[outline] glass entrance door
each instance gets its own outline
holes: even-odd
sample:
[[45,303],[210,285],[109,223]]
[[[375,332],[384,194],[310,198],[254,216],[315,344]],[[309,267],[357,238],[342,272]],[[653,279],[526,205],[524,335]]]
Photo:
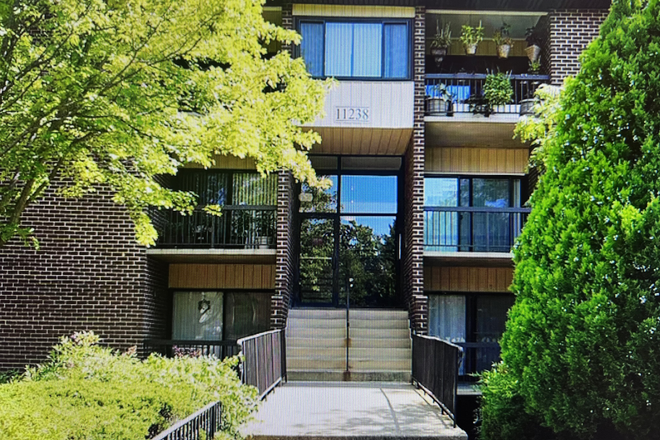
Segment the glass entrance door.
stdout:
[[337,239],[337,219],[332,217],[307,217],[300,220],[300,245],[299,265],[300,304],[305,305],[337,305]]

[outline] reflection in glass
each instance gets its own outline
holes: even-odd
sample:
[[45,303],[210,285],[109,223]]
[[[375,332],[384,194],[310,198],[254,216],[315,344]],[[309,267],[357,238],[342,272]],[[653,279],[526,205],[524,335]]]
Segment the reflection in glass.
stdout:
[[223,335],[223,296],[221,292],[175,292],[173,296],[173,320],[172,333],[173,339],[184,340],[221,340]]
[[[457,251],[459,224],[459,214],[455,212],[426,211],[425,216],[425,238],[426,250],[433,251]],[[459,197],[459,190],[457,178],[426,178],[424,193],[426,206],[457,206]]]
[[340,239],[339,293],[341,305],[346,303],[347,279],[353,278],[353,286],[350,290],[350,306],[369,306],[392,307],[397,306],[396,293],[396,250],[395,217],[358,216],[360,217],[343,216],[341,220]]
[[310,187],[306,182],[301,185],[301,194],[311,194],[312,198],[311,201],[300,200],[300,212],[315,213],[325,213],[336,212],[337,208],[337,184],[338,180],[336,175],[332,175],[328,176],[322,176],[322,177],[331,181],[331,187],[324,190]]
[[334,220],[309,218],[301,220],[300,241],[300,278],[299,282],[300,288],[300,300],[304,303],[331,303],[333,299],[335,237],[334,232]]
[[341,209],[343,213],[388,213],[395,214],[397,211],[397,176],[376,176],[342,175],[341,198]]

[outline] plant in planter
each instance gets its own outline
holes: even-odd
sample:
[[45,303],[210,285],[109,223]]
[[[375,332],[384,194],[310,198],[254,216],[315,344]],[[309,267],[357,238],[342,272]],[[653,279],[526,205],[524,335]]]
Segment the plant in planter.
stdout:
[[510,50],[513,46],[513,41],[510,35],[510,27],[507,23],[503,23],[501,27],[494,32],[493,36],[493,40],[496,45],[497,49],[497,53],[499,58],[508,58]]
[[510,73],[505,73],[500,72],[496,73],[489,73],[486,78],[484,86],[484,97],[488,105],[493,109],[497,106],[505,105],[511,102],[513,95],[513,88],[511,82],[511,77]]
[[535,61],[530,61],[529,64],[528,73],[530,74],[537,75],[541,73],[541,65],[540,58]]
[[484,30],[481,20],[478,27],[474,27],[467,25],[462,25],[462,33],[460,39],[462,42],[468,55],[473,55],[476,53],[477,45],[483,40],[484,36]]
[[533,27],[526,29],[526,36],[525,36],[528,46],[525,50],[530,62],[538,61],[541,51],[541,38],[538,36]]
[[451,106],[452,96],[444,84],[440,83],[430,87],[430,95],[426,97],[427,110],[427,114],[432,115],[441,115],[446,114],[451,111]]
[[446,56],[451,45],[451,35],[450,22],[441,27],[439,21],[436,21],[436,33],[434,38],[430,46],[431,50],[431,54],[433,55],[435,60],[438,65],[443,61],[445,54]]

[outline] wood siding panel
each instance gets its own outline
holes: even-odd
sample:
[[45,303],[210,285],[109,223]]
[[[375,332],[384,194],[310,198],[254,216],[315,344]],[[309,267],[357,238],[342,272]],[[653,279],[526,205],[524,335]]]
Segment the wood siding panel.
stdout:
[[367,17],[390,18],[415,18],[415,9],[412,7],[397,7],[375,6],[341,5],[325,5],[303,4],[294,4],[292,11],[294,16],[340,17]]
[[427,266],[424,270],[425,290],[428,292],[508,292],[509,287],[512,282],[513,269],[506,267],[451,267]]
[[275,271],[273,265],[253,264],[169,264],[169,288],[183,289],[187,288],[194,289],[275,289]]
[[523,149],[480,148],[427,148],[425,171],[429,172],[452,173],[479,173],[502,174],[525,174],[529,158],[528,150]]
[[314,146],[311,151],[314,154],[349,154],[372,155],[403,155],[407,146],[410,142],[414,129],[353,128],[322,127],[313,129],[322,137],[322,142]]

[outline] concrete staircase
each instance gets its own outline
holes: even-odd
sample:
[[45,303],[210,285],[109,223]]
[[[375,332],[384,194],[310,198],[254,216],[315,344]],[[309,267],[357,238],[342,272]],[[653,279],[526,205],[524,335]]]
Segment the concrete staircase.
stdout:
[[[411,373],[411,340],[407,312],[398,310],[356,309],[350,311],[350,339],[346,339],[346,311],[341,309],[302,309],[290,309],[287,328],[287,372],[289,381],[409,381]],[[348,371],[346,367],[346,345],[349,345],[348,356]]]

